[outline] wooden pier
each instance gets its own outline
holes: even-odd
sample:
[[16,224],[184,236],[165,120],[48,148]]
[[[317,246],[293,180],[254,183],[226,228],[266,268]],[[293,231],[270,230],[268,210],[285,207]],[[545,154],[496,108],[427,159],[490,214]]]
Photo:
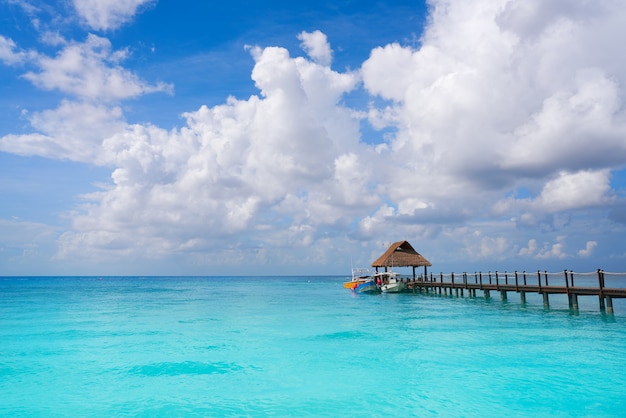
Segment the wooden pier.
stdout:
[[[444,295],[456,293],[456,297],[467,291],[469,296],[476,296],[476,290],[482,291],[485,299],[490,298],[491,291],[499,292],[502,300],[507,300],[507,292],[519,292],[522,305],[526,303],[526,293],[537,293],[543,295],[543,307],[549,307],[549,294],[564,294],[568,296],[570,310],[578,310],[578,296],[598,296],[600,311],[613,314],[613,298],[626,298],[626,273],[606,273],[599,268],[596,272],[586,273],[576,273],[567,270],[557,273],[540,272],[532,273],[523,272],[505,273],[494,272],[484,273],[438,274],[422,275],[418,277],[406,278],[406,286],[409,292],[427,292],[432,291]],[[606,285],[606,276],[621,276],[621,283],[611,279],[610,287]],[[585,282],[583,286],[577,285],[581,280]]]

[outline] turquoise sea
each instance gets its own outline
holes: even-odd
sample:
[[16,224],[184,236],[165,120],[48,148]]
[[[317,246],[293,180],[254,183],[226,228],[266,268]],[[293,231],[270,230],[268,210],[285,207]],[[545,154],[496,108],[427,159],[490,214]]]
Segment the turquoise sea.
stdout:
[[626,305],[616,300],[614,316],[599,312],[597,298],[581,298],[579,312],[569,311],[567,302],[554,298],[549,309],[544,309],[539,298],[529,296],[524,307],[515,293],[506,300],[492,299],[415,294],[356,295],[341,286],[346,277],[50,277],[0,278],[0,416],[21,417],[205,416],[260,417],[306,416],[385,417],[626,417]]

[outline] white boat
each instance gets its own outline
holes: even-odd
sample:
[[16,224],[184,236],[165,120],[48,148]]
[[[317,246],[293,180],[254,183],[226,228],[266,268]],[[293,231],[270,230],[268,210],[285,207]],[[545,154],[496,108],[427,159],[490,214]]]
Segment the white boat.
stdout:
[[373,275],[373,277],[380,286],[381,291],[385,293],[397,293],[402,292],[405,288],[405,283],[399,279],[399,273],[388,271],[387,272],[377,273]]

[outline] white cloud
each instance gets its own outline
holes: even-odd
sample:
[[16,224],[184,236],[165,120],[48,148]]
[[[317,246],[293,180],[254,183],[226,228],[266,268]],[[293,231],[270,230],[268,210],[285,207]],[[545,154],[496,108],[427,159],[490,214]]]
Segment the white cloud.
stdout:
[[132,19],[140,7],[155,2],[155,0],[73,0],[74,7],[81,18],[92,28],[96,30],[108,30],[115,29]]
[[110,108],[86,103],[63,101],[57,109],[38,112],[29,116],[30,124],[38,133],[19,135],[7,135],[0,138],[0,150],[26,156],[34,155],[57,159],[66,159],[99,165],[111,163],[103,152],[102,145],[103,138],[125,129],[125,124],[119,107]]
[[598,243],[595,241],[588,241],[585,248],[578,251],[578,255],[582,257],[588,257],[592,254],[593,250],[597,247]]
[[608,170],[598,171],[599,172],[587,171],[583,171],[575,173],[567,173],[563,172],[559,173],[558,177],[547,182],[544,187],[539,198],[535,201],[535,205],[542,209],[550,211],[559,211],[582,208],[593,205],[598,205],[607,202],[607,194],[610,189]]
[[8,65],[12,65],[20,63],[24,60],[24,53],[16,50],[17,46],[13,40],[0,35],[0,60]]
[[620,86],[608,76],[598,69],[580,69],[576,74],[576,84],[571,91],[557,91],[543,101],[541,109],[530,117],[527,123],[515,130],[512,146],[503,160],[502,166],[507,169],[536,170],[545,171],[550,167],[557,166],[576,169],[606,165],[625,160],[626,156],[626,145],[622,139],[626,134],[626,129],[620,94]]
[[[488,191],[501,192],[520,184],[535,184],[538,178],[549,180],[563,170],[574,172],[619,167],[626,158],[626,145],[622,139],[626,131],[623,88],[626,65],[610,58],[619,55],[614,37],[602,29],[603,22],[626,21],[626,12],[609,2],[603,2],[590,19],[585,13],[562,13],[556,18],[550,17],[555,8],[546,2],[533,2],[533,11],[525,19],[539,19],[546,28],[530,33],[509,30],[502,18],[504,8],[512,9],[517,1],[477,1],[468,2],[432,2],[431,24],[426,28],[419,50],[393,44],[375,49],[362,67],[364,84],[368,92],[393,101],[371,115],[390,115],[375,120],[379,127],[383,122],[399,131],[391,140],[391,162],[395,167],[394,176],[420,179],[393,184],[392,196],[414,194],[427,201],[442,199],[438,196],[443,189],[466,202],[495,198]],[[593,54],[581,54],[577,42],[581,42]],[[611,23],[618,33],[626,30]]]
[[535,239],[530,239],[528,242],[527,247],[519,249],[519,255],[522,256],[532,256],[535,252],[537,248],[537,243]]
[[539,259],[564,259],[570,256],[564,251],[565,247],[565,236],[558,236],[556,240],[558,242],[551,244],[545,243],[543,248],[537,253],[536,258]]
[[126,99],[153,92],[172,92],[172,86],[164,83],[153,85],[148,84],[139,79],[136,75],[120,66],[120,62],[124,60],[127,54],[125,50],[113,51],[110,40],[90,34],[84,43],[71,42],[54,57],[39,55],[35,63],[39,71],[29,71],[23,76],[35,85],[45,90],[56,90],[85,99],[104,101]]
[[330,71],[327,67],[289,56],[285,49],[271,47],[252,50],[256,63],[252,75],[263,96],[243,100],[229,99],[226,104],[185,113],[186,127],[168,132],[155,126],[131,125],[110,135],[102,141],[102,154],[114,167],[112,187],[88,196],[83,212],[74,218],[74,230],[63,235],[61,256],[68,256],[78,250],[96,254],[129,252],[154,257],[169,253],[203,251],[216,245],[215,239],[242,234],[263,234],[265,240],[280,236],[291,242],[306,245],[315,239],[318,228],[352,220],[339,207],[346,207],[348,212],[377,204],[377,199],[368,195],[367,163],[346,150],[358,151],[358,121],[337,103],[341,95],[355,86],[355,76]]
[[519,219],[523,224],[532,225],[537,223],[537,219],[541,219],[544,214],[562,212],[606,205],[613,201],[610,183],[610,170],[593,171],[585,170],[579,172],[571,173],[563,171],[556,174],[553,179],[547,179],[536,198],[523,198],[509,197],[496,202],[493,207],[495,213],[499,214],[514,213],[518,211],[523,212]]
[[298,39],[302,41],[301,46],[314,61],[324,66],[330,66],[332,59],[332,51],[328,42],[325,34],[318,30],[310,33],[303,31],[298,35]]

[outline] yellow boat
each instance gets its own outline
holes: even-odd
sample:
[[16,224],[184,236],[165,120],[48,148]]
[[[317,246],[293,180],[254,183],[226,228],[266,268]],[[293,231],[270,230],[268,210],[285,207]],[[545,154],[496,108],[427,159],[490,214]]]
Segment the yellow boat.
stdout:
[[356,289],[360,285],[372,279],[369,269],[352,269],[352,279],[349,281],[343,283],[344,288],[352,289]]

